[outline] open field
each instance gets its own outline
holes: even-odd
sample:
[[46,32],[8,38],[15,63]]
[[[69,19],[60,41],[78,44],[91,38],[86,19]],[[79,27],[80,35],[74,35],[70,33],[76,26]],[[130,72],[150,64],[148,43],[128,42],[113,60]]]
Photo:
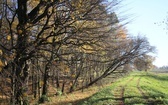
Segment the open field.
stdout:
[[134,104],[143,105],[168,105],[168,74],[158,73],[153,73],[139,72],[135,72],[133,73],[132,73],[128,76],[121,79],[114,83],[110,86],[95,94],[88,99],[77,104],[82,105],[136,105]]

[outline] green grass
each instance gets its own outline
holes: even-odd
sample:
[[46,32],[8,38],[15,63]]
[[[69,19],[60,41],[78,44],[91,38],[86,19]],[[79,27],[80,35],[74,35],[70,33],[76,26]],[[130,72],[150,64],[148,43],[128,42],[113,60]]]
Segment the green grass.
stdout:
[[[120,79],[114,83],[110,86],[106,88],[95,94],[88,99],[79,103],[79,105],[116,105],[120,103],[120,102],[124,102],[125,105],[168,105],[168,74],[158,74],[147,72],[134,72],[129,75]],[[138,82],[139,80],[139,84]],[[123,92],[122,90],[123,88]]]

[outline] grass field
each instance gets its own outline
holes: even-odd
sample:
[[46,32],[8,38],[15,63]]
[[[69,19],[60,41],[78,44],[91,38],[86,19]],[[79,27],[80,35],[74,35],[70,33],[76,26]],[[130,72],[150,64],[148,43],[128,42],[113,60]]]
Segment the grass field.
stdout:
[[168,74],[164,73],[159,73],[141,72],[134,72],[130,74],[130,75],[118,80],[118,81],[114,83],[110,86],[106,88],[95,94],[86,100],[81,102],[77,104],[80,105],[168,105]]

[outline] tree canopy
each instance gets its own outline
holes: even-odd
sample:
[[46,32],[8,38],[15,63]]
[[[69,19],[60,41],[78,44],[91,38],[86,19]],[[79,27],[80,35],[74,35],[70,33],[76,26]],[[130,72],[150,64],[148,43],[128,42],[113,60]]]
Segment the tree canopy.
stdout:
[[39,98],[41,102],[44,102],[44,96],[47,96],[48,91],[48,87],[52,79],[55,88],[59,89],[63,92],[70,92],[88,87],[96,83],[107,76],[118,70],[118,68],[133,61],[136,58],[154,51],[154,47],[149,44],[148,40],[142,37],[130,37],[128,34],[126,29],[122,25],[115,12],[112,8],[115,8],[120,1],[114,0],[110,3],[105,0],[0,0],[0,66],[1,80],[6,80],[6,82],[0,85],[1,89],[0,91],[10,98],[10,103],[14,105],[28,105],[28,94],[33,94],[34,98]]

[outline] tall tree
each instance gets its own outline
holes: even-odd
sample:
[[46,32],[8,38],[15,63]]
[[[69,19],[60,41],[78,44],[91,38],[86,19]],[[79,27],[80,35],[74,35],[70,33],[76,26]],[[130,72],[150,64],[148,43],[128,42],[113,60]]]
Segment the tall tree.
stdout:
[[[8,62],[8,66],[11,84],[11,94],[12,92],[11,101],[12,104],[24,104],[28,103],[27,96],[27,86],[29,74],[30,66],[32,63],[32,59],[35,57],[41,59],[45,60],[46,64],[44,72],[44,83],[48,81],[46,78],[48,74],[48,70],[50,70],[51,63],[55,58],[52,57],[57,57],[60,46],[64,45],[65,46],[72,44],[74,44],[78,46],[86,44],[87,45],[94,43],[99,40],[95,39],[103,35],[105,31],[99,29],[104,26],[115,23],[111,23],[101,24],[106,18],[104,17],[108,16],[104,5],[103,0],[82,0],[78,1],[70,0],[35,0],[37,1],[31,0],[11,0],[3,2],[4,9],[3,14],[4,12],[4,19],[6,23],[6,26],[3,26],[3,30],[1,27],[1,32],[2,36],[0,44],[0,48],[6,55],[11,58],[5,58]],[[43,93],[46,93],[45,84],[44,84],[43,89],[44,89]],[[53,52],[52,48],[53,45],[55,47]],[[45,56],[41,56],[42,53],[45,53]],[[73,41],[68,39],[71,39],[73,36]],[[77,28],[76,25],[80,25]],[[99,32],[99,34],[95,33]],[[87,38],[89,35],[89,39]],[[98,29],[100,30],[96,31]]]
[[[10,104],[17,105],[15,104],[24,105],[28,104],[28,93],[29,85],[35,85],[31,87],[33,88],[39,87],[37,90],[43,95],[47,95],[50,77],[56,77],[57,85],[59,88],[62,84],[62,91],[68,87],[70,92],[74,91],[77,86],[82,89],[92,85],[98,81],[114,72],[119,67],[130,62],[135,58],[149,52],[153,51],[153,47],[149,44],[147,40],[142,38],[130,38],[125,34],[125,30],[118,24],[119,21],[114,11],[110,12],[107,7],[109,4],[103,0],[31,0],[4,0],[2,4],[3,10],[2,10],[0,19],[3,20],[0,29],[0,56],[2,57],[0,66],[2,73],[7,74],[3,78],[7,79],[10,85],[9,96],[12,99]],[[113,8],[118,2],[117,0],[113,0],[112,4]],[[34,78],[38,78],[38,81],[33,82]],[[42,91],[39,90],[40,84],[42,87]],[[35,96],[37,92],[33,92]],[[32,77],[31,82],[29,77]],[[34,71],[36,67],[38,70]],[[51,74],[57,74],[56,76]]]

